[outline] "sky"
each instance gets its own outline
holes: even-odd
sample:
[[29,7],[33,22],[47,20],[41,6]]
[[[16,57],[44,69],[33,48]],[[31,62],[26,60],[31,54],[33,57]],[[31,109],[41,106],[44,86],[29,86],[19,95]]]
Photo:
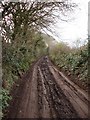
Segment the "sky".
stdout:
[[78,7],[74,8],[76,9],[68,15],[69,19],[69,21],[68,22],[64,22],[60,20],[57,21],[57,23],[54,28],[55,32],[56,35],[52,35],[57,41],[61,41],[65,42],[71,46],[72,47],[76,45],[76,41],[79,40],[80,40],[80,43],[81,45],[85,43],[85,41],[88,36],[88,3],[90,0],[73,0],[77,5],[78,3]]

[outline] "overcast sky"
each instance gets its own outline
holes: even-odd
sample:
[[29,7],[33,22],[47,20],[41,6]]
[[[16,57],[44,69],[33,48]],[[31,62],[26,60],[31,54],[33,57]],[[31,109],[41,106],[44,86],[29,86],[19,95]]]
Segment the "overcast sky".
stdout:
[[70,14],[69,15],[69,19],[71,19],[70,21],[66,22],[61,22],[59,19],[58,21],[55,28],[55,31],[58,37],[54,37],[56,36],[53,37],[60,41],[62,40],[62,41],[66,42],[71,46],[73,46],[76,40],[78,39],[82,40],[81,41],[82,44],[87,37],[88,31],[88,3],[90,0],[74,0],[74,2],[78,4],[78,8],[76,8],[74,12]]

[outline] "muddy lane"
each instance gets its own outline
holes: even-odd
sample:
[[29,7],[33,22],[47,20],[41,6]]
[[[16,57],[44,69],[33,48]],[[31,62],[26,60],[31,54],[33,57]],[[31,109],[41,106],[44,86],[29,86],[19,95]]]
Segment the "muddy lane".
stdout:
[[[52,117],[61,118],[79,118],[79,117],[75,110],[69,101],[66,97],[63,92],[60,88],[56,82],[54,77],[53,76],[53,75],[50,71],[48,65],[47,60],[43,59],[45,60],[42,60],[41,64],[38,66],[40,66],[39,70],[40,69],[44,83],[43,83],[45,87],[47,96],[47,101],[49,106],[50,104],[50,108],[52,115]],[[42,105],[43,107],[43,104]]]
[[[28,76],[24,77],[21,84],[20,84],[18,89],[16,90],[16,94],[15,94],[18,98],[17,100],[16,97],[13,97],[13,101],[11,105],[7,116],[5,119],[10,118],[81,118],[74,106],[77,106],[77,110],[79,108],[77,105],[73,104],[73,103],[68,97],[65,91],[63,90],[66,88],[68,88],[68,85],[66,84],[62,86],[60,81],[60,80],[64,81],[58,75],[58,71],[54,71],[53,67],[48,57],[45,56],[38,60],[37,64],[36,62],[33,68],[32,73],[28,74]],[[75,93],[72,92],[68,89],[65,90],[69,91],[68,90],[70,91],[71,95]],[[82,106],[82,109],[86,108],[86,106]],[[65,86],[65,88],[64,88],[63,86]],[[21,96],[20,94],[21,91]],[[82,100],[81,101],[83,104]],[[22,85],[23,83],[23,87]],[[72,91],[74,91],[73,89]]]

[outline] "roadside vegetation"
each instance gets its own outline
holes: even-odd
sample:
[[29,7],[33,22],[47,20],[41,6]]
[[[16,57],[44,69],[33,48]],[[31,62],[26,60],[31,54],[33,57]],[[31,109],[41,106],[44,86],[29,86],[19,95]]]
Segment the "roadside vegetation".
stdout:
[[[33,62],[37,60],[37,59],[43,55],[45,55],[47,51],[47,48],[44,41],[43,40],[43,39],[39,33],[35,33],[35,37],[32,38],[33,40],[31,44],[30,45],[20,44],[17,46],[17,43],[13,45],[10,43],[3,43],[3,77],[2,88],[3,86],[2,91],[2,105],[3,109],[8,106],[8,101],[11,100],[11,96],[9,96],[9,92],[12,88],[14,83],[25,74],[25,72],[29,69]],[[23,40],[25,39],[21,38],[19,38]],[[36,43],[37,41],[37,45]]]
[[86,45],[81,46],[83,47],[75,48],[71,48],[66,44],[62,42],[58,44],[50,51],[50,57],[54,63],[55,64],[64,72],[68,74],[67,75],[72,77],[72,79],[70,80],[72,80],[81,87],[86,90],[88,90],[88,66],[87,68],[88,62],[88,46]]

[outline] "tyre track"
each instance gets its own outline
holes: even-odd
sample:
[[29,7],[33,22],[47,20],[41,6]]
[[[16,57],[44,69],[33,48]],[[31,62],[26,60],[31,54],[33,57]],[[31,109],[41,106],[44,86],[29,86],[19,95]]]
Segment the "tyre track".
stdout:
[[65,80],[61,75],[62,74],[58,74],[58,72],[55,72],[53,68],[51,67],[53,66],[49,66],[49,67],[53,74],[56,81],[59,85],[61,89],[62,89],[64,93],[70,101],[71,103],[74,107],[77,112],[81,118],[87,118],[89,116],[88,111],[89,100],[87,100],[87,97],[85,98],[86,97],[82,95],[84,94],[79,93],[77,89],[69,83],[67,83],[69,82]]
[[57,117],[63,118],[67,118],[65,117],[69,118],[73,118],[78,117],[77,113],[75,113],[75,111],[73,107],[70,103],[66,97],[63,93],[62,91],[56,83],[54,78],[50,71],[49,70],[48,66],[44,63],[42,63],[40,67],[41,67],[42,73],[44,77],[44,81],[46,84],[46,88],[50,87],[49,88],[49,96],[50,94],[49,98],[51,98],[51,104],[53,105],[51,105],[55,111]]

